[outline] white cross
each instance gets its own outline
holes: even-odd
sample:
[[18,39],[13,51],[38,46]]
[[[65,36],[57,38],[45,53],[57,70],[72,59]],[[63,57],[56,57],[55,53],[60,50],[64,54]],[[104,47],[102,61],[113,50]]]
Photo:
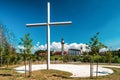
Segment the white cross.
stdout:
[[50,22],[50,2],[48,2],[47,5],[47,23],[38,23],[30,24],[26,24],[27,27],[38,26],[47,26],[47,71],[49,69],[50,63],[50,25],[54,25],[52,26],[57,25],[65,25],[72,24],[72,22],[71,21],[63,22]]

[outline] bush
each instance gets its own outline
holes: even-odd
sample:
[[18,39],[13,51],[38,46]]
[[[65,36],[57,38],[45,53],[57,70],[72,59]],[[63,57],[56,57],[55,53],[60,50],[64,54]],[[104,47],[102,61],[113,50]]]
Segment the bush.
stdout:
[[106,63],[107,61],[107,60],[106,56],[102,56],[99,58],[99,62],[102,63]]
[[83,62],[90,62],[90,57],[88,56],[83,56]]
[[120,63],[120,58],[118,56],[114,56],[113,60],[111,61],[114,63]]

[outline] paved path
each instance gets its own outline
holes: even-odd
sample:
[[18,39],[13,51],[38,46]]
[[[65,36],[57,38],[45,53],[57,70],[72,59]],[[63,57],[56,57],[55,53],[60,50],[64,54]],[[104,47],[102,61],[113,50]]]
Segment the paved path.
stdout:
[[[71,77],[89,77],[90,75],[90,66],[88,65],[80,65],[66,64],[51,64],[50,67],[50,69],[53,69],[65,71],[69,72],[73,74]],[[103,68],[106,67],[102,65],[101,67],[99,64],[98,72],[98,76],[102,76],[112,74],[113,72],[113,70],[107,68]],[[46,69],[46,64],[41,64],[37,65],[32,65],[32,71],[44,69]],[[16,71],[20,73],[24,73],[25,66],[24,68],[24,66],[20,66],[20,67],[15,68]],[[94,65],[93,72],[93,76],[96,76],[96,65]],[[27,72],[28,70],[28,65],[27,67]]]

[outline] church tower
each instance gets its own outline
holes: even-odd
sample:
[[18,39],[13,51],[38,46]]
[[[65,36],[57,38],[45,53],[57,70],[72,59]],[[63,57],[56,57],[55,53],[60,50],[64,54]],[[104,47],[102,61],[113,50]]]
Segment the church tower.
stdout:
[[62,37],[61,44],[61,54],[63,57],[64,53],[64,39]]

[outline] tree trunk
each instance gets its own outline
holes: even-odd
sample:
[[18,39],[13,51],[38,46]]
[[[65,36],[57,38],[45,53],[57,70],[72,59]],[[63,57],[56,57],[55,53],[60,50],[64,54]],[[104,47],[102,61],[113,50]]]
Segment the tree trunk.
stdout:
[[9,59],[7,59],[7,69],[9,65]]
[[96,79],[98,76],[98,62],[97,60],[96,72]]
[[25,78],[26,76],[26,58],[24,59],[25,71]]
[[93,79],[93,63],[92,56],[90,56],[90,79]]
[[31,63],[31,58],[29,58],[29,76],[27,77],[31,77],[32,72]]
[[1,62],[0,67],[2,67],[2,50],[1,53]]
[[109,65],[111,65],[111,52],[109,52]]

